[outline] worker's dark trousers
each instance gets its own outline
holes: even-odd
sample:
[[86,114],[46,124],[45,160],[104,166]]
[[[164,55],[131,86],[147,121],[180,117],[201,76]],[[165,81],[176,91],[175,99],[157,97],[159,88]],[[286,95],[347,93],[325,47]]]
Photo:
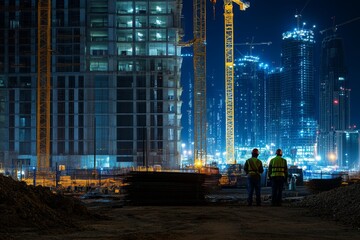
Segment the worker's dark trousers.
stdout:
[[254,177],[248,176],[247,181],[248,197],[247,202],[248,200],[248,205],[252,205],[253,197],[253,193],[255,189],[256,199],[256,203],[257,205],[261,205],[260,190],[261,185],[260,184],[260,177]]
[[284,185],[285,178],[280,176],[276,177],[272,177],[271,179],[272,191],[272,205],[275,206],[281,206],[282,200],[282,193]]

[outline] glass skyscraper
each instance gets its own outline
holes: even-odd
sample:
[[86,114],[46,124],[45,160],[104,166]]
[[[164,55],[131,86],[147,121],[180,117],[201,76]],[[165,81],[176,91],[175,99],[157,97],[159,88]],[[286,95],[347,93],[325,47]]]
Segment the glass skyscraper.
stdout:
[[360,165],[360,136],[358,131],[352,130],[346,131],[336,131],[335,135],[336,143],[336,155],[335,164],[340,167],[344,169],[348,169],[353,171],[359,169]]
[[218,154],[222,154],[225,148],[225,127],[224,129],[225,122],[225,118],[224,111],[225,113],[224,97],[224,93],[220,89],[216,87],[214,80],[212,78],[209,89],[206,91],[212,93],[208,95],[212,96],[207,101],[208,106],[207,115],[208,122],[207,131],[207,141],[208,155],[214,156],[218,159],[219,158]]
[[281,124],[281,137],[282,147],[286,153],[291,154],[293,159],[300,159],[313,158],[315,150],[317,123],[315,119],[315,107],[314,58],[314,34],[312,30],[300,29],[295,29],[294,31],[290,31],[283,33],[281,60],[283,70],[281,76],[282,87],[281,92],[282,103]]
[[244,56],[244,58],[237,59],[235,60],[234,75],[234,103],[235,101],[234,120],[235,124],[234,131],[235,136],[234,137],[236,146],[243,147],[259,147],[265,145],[265,85],[266,69],[267,65],[261,63],[258,57],[252,56]]
[[[51,165],[63,164],[70,168],[91,168],[95,165],[100,168],[127,167],[145,165],[160,165],[165,168],[178,168],[180,163],[181,109],[181,98],[180,73],[182,60],[178,43],[182,31],[180,25],[182,0],[52,0],[51,52]],[[1,168],[11,168],[18,159],[23,160],[31,166],[36,166],[36,114],[37,74],[36,70],[37,38],[37,1],[5,1],[0,1],[4,9],[0,13],[0,160]]]
[[277,68],[277,69],[270,71],[267,76],[266,83],[266,104],[265,102],[266,110],[266,143],[271,146],[271,150],[275,151],[275,148],[280,148],[281,146],[280,138],[281,134],[280,130],[281,128],[281,96],[282,89],[281,86],[281,75],[282,71],[281,68]]
[[320,103],[319,127],[318,152],[325,164],[335,164],[329,156],[336,154],[336,140],[341,138],[336,137],[336,131],[345,131],[350,129],[350,91],[348,88],[347,72],[344,61],[344,57],[343,40],[334,34],[333,34],[324,38],[322,42],[320,85],[320,93],[319,97]]

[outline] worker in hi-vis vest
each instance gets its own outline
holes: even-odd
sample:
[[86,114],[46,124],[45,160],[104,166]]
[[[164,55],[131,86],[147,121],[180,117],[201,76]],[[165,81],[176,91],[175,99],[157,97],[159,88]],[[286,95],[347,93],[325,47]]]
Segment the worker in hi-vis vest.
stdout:
[[287,182],[288,176],[288,170],[287,163],[286,159],[282,158],[282,150],[277,148],[276,153],[276,157],[275,157],[271,159],[269,164],[268,175],[271,181],[272,191],[272,205],[275,206],[281,206],[282,200],[282,193],[285,181],[286,182]]
[[255,189],[256,201],[256,205],[259,206],[261,205],[261,195],[260,191],[261,183],[261,175],[263,172],[263,166],[261,160],[258,159],[259,154],[259,150],[255,148],[255,149],[252,150],[252,157],[245,162],[244,169],[247,175],[247,183],[248,197],[247,202],[248,200],[248,206],[252,206],[253,197],[253,193]]

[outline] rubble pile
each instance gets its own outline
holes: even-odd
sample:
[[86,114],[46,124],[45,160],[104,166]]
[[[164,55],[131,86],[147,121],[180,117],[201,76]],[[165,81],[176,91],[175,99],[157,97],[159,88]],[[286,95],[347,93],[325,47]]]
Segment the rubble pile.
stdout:
[[344,224],[352,226],[355,228],[360,228],[360,182],[348,186],[340,187],[314,195],[310,195],[304,198],[301,202],[297,203],[298,206],[303,207],[309,208],[313,214],[323,217],[332,219],[340,222]]
[[39,230],[44,230],[55,227],[59,228],[72,228],[76,227],[72,220],[71,216],[87,216],[89,214],[86,208],[79,200],[59,194],[52,193],[49,189],[41,186],[36,186],[26,185],[26,183],[16,181],[9,177],[4,176],[0,173],[0,232],[7,232],[22,228],[35,228]]
[[319,193],[324,191],[328,191],[339,187],[342,185],[342,178],[340,177],[336,178],[324,179],[313,179],[308,182],[306,186],[312,193]]

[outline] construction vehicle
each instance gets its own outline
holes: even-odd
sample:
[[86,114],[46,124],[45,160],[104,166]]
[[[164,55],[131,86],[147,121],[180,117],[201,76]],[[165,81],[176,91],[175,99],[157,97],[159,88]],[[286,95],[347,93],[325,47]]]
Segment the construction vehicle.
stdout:
[[223,171],[221,175],[222,175],[219,181],[220,181],[220,186],[223,187],[238,187],[245,184],[242,184],[243,180],[242,182],[243,177],[246,175],[242,174],[242,165],[240,164],[234,163],[236,164],[228,164],[224,171]]

